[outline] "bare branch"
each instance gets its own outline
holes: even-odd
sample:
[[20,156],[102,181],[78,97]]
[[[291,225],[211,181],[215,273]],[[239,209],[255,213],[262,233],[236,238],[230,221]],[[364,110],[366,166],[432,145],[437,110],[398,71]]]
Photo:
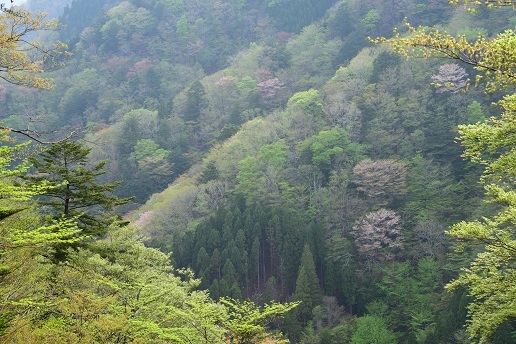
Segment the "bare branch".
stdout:
[[14,129],[2,126],[0,126],[0,130],[7,130],[7,131],[23,135],[32,140],[38,143],[47,145],[52,144],[63,142],[68,140],[76,135],[81,131],[77,130],[74,130],[68,133],[66,137],[55,141],[45,141],[39,138],[40,136],[44,135],[48,135],[59,131],[57,130],[46,132],[41,132],[33,130],[27,129]]

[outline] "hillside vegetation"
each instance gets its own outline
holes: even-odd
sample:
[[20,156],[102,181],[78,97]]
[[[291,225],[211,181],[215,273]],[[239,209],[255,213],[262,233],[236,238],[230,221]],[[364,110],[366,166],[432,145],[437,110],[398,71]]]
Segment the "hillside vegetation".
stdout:
[[[478,44],[516,26],[513,8],[450,6],[447,1],[259,0],[194,0],[96,1],[72,0],[51,11],[67,26],[59,31],[44,32],[37,38],[43,41],[67,41],[71,57],[58,56],[59,67],[44,74],[53,78],[53,91],[0,83],[0,117],[5,128],[29,128],[42,132],[61,129],[48,139],[57,141],[73,129],[87,150],[83,167],[95,172],[96,183],[112,187],[103,191],[131,224],[128,228],[120,216],[108,217],[97,198],[91,210],[102,214],[102,228],[90,228],[75,217],[85,241],[23,247],[32,279],[23,286],[46,281],[57,288],[38,283],[38,298],[28,291],[14,302],[34,312],[28,318],[10,310],[16,329],[8,338],[12,343],[30,334],[33,342],[100,342],[259,343],[283,336],[293,343],[463,343],[486,338],[481,332],[464,331],[484,294],[470,290],[471,280],[456,280],[454,290],[444,290],[484,250],[509,257],[499,265],[508,281],[513,281],[514,255],[489,249],[501,232],[510,253],[514,240],[514,223],[510,213],[514,181],[512,159],[514,129],[510,125],[514,112],[513,101],[503,95],[514,90],[511,71],[486,88],[486,70],[454,59],[408,59],[392,52],[388,45],[371,43],[367,37],[392,37],[392,29],[399,27],[399,38],[409,37],[403,19],[422,29],[431,27]],[[513,343],[516,329],[515,315],[510,311],[492,324],[488,343]],[[456,250],[471,233],[461,234],[460,221],[484,221],[502,230]],[[501,64],[514,71],[513,31],[506,31],[507,40],[501,40]],[[233,319],[264,326],[248,339],[234,327]],[[266,305],[263,319],[242,319],[239,312],[252,314],[257,305]],[[35,169],[44,155],[33,144],[27,151]],[[0,282],[11,287],[22,274],[21,270]],[[44,208],[40,215],[30,210],[42,225],[52,212]],[[480,131],[501,139],[490,143]],[[485,203],[484,184],[492,201]],[[3,259],[17,261],[10,252]],[[35,303],[48,308],[36,312]],[[26,6],[39,10],[34,0]]]

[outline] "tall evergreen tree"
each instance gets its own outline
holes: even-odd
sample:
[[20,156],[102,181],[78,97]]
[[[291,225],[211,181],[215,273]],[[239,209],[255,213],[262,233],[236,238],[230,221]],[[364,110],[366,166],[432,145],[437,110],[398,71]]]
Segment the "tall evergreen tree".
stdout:
[[200,81],[195,81],[190,87],[187,92],[187,97],[184,112],[184,116],[185,120],[190,121],[196,121],[201,114],[202,110],[208,106],[208,101],[206,97],[206,93],[204,87]]
[[112,211],[114,206],[127,203],[131,198],[119,198],[111,193],[120,182],[108,183],[98,183],[95,178],[105,173],[104,167],[106,160],[89,167],[87,157],[91,149],[84,147],[79,143],[70,141],[63,141],[52,145],[41,153],[40,157],[29,158],[37,173],[24,176],[29,185],[36,185],[44,181],[55,187],[44,192],[40,204],[50,207],[53,217],[58,218],[62,216],[69,218],[77,218],[79,226],[85,235],[100,235],[106,232],[111,220],[107,212]]
[[311,318],[312,310],[313,308],[321,303],[322,299],[322,293],[316,272],[315,265],[312,253],[307,244],[304,247],[299,270],[299,274],[296,283],[296,289],[293,296],[293,301],[301,301],[298,311],[299,320],[304,323]]

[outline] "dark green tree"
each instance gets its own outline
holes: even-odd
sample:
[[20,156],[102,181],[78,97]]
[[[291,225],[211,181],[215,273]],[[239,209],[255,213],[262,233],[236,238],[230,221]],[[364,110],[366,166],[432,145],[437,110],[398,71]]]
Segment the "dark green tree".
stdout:
[[105,173],[104,167],[106,160],[92,166],[88,166],[88,155],[91,149],[84,147],[79,143],[71,141],[65,141],[52,144],[42,152],[40,156],[29,159],[35,169],[35,173],[24,177],[29,185],[36,185],[44,181],[55,187],[44,192],[39,203],[50,208],[52,216],[57,219],[63,216],[67,218],[77,218],[78,224],[84,234],[95,236],[104,234],[113,219],[108,213],[115,206],[127,203],[131,198],[119,198],[112,194],[115,188],[121,182],[107,183],[100,183],[96,181],[97,177]]
[[208,106],[208,101],[206,97],[206,93],[204,87],[200,81],[195,81],[190,87],[187,92],[187,97],[184,112],[184,117],[186,121],[196,121],[201,114],[202,110]]
[[275,20],[277,27],[281,30],[293,32],[298,32],[306,26],[323,15],[328,8],[337,1],[331,0],[322,0],[318,1],[302,0],[289,0],[279,1],[275,0],[269,2],[267,6],[269,16]]
[[210,180],[214,180],[218,178],[218,171],[214,161],[209,161],[201,173],[198,179],[199,183],[204,184],[210,181]]
[[293,301],[301,301],[298,311],[299,320],[304,323],[311,318],[312,310],[315,306],[319,305],[322,301],[322,293],[316,272],[315,265],[312,253],[307,244],[304,247],[299,270],[299,274],[296,283],[296,289],[293,296]]
[[232,297],[232,298],[241,299],[242,297],[238,281],[238,275],[236,270],[233,264],[230,259],[227,259],[224,265],[222,272],[223,277],[221,285],[221,295],[228,295]]

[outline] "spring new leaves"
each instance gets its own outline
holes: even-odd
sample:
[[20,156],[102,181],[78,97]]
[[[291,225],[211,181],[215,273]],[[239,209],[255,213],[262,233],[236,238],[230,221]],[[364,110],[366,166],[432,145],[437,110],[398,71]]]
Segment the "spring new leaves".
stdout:
[[[496,214],[472,221],[464,221],[452,226],[447,233],[457,239],[460,248],[468,244],[484,244],[483,252],[477,254],[469,268],[464,269],[457,279],[448,284],[449,290],[465,286],[473,300],[468,307],[470,317],[467,327],[470,337],[481,343],[487,343],[491,335],[505,322],[516,319],[516,157],[516,94],[509,94],[496,104],[501,108],[501,115],[479,123],[459,126],[459,140],[465,150],[463,157],[486,167],[480,182],[485,186],[487,201],[498,206]],[[505,91],[512,92],[516,83],[516,33],[512,30],[507,30],[490,39],[480,34],[474,41],[468,41],[464,35],[457,37],[441,31],[436,28],[414,27],[406,23],[407,34],[402,34],[396,31],[393,38],[378,38],[370,41],[388,44],[393,51],[406,57],[427,58],[435,57],[453,59],[473,66],[479,73],[476,78],[477,84],[484,80],[486,92]],[[514,2],[478,1],[464,1],[464,5],[473,8],[479,6],[513,6]]]

